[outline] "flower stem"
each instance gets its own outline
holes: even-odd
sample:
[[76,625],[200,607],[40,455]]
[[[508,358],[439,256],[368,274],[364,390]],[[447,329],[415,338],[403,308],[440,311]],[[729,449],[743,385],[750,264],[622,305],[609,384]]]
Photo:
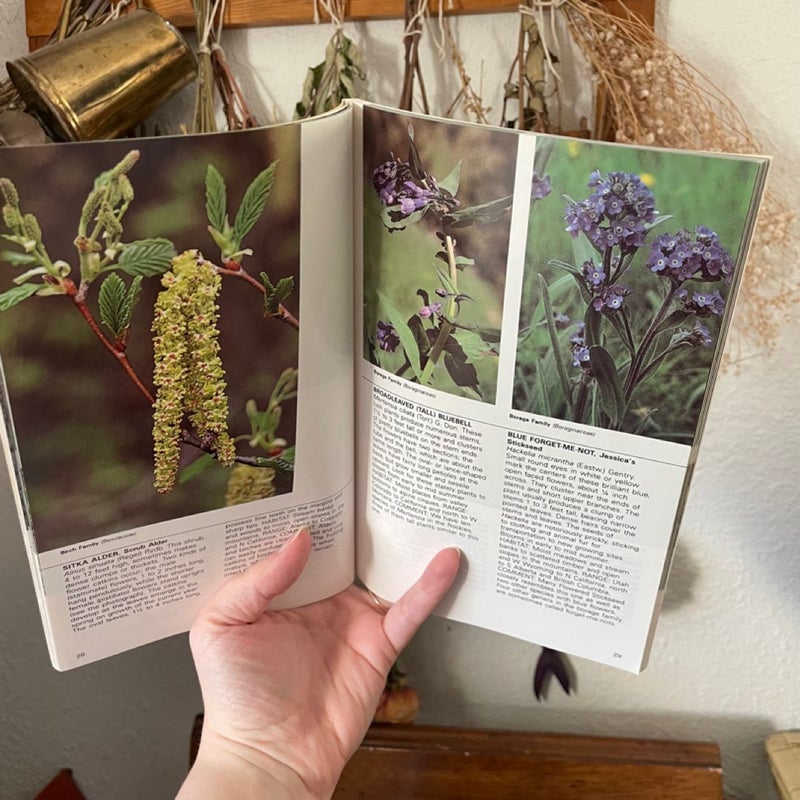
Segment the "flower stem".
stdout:
[[[241,267],[241,265],[237,265],[236,268],[230,267],[216,267],[217,272],[221,275],[238,278],[244,281],[263,294],[266,294],[266,287],[254,278]],[[299,330],[299,321],[283,304],[279,304],[278,311],[274,316],[296,330]],[[232,265],[236,262],[228,262]]]
[[68,295],[72,297],[74,305],[84,318],[92,331],[102,344],[114,357],[140,392],[147,400],[151,406],[154,402],[154,397],[140,379],[130,363],[125,352],[110,341],[105,335],[97,323],[83,298],[79,296],[73,283],[68,289]]
[[633,357],[624,386],[625,399],[629,400],[634,390],[640,381],[640,372],[647,354],[653,343],[658,332],[659,327],[665,318],[670,306],[679,287],[678,285],[673,285],[664,300],[661,307],[653,319],[641,342],[639,350]]
[[[427,362],[420,378],[420,383],[426,385],[430,379],[434,369],[449,337],[455,326],[446,318],[442,318],[436,340],[430,350]],[[449,266],[449,277],[454,290],[454,295],[458,294],[457,282],[458,276],[452,235],[446,234],[445,241]],[[448,317],[453,317],[457,311],[457,305],[455,297],[451,297],[448,307]]]

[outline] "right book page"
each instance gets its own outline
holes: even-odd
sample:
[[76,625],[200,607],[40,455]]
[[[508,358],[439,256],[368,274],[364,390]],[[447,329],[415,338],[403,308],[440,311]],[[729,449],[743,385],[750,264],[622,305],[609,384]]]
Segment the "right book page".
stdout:
[[766,174],[767,159],[668,151],[530,134],[421,117],[363,105],[360,131],[362,260],[359,266],[361,368],[358,380],[359,482],[358,574],[373,591],[393,601],[435,551],[453,544],[466,556],[459,585],[439,611],[447,616],[632,671],[643,668],[705,417]]

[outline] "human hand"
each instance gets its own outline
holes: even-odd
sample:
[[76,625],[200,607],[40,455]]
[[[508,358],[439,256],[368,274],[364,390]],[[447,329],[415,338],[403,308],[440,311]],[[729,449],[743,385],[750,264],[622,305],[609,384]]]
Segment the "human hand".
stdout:
[[385,685],[387,673],[400,652],[447,592],[459,568],[459,551],[453,547],[436,554],[418,581],[388,611],[380,607],[368,593],[354,586],[326,600],[292,610],[267,611],[272,599],[286,591],[301,575],[311,549],[311,537],[305,528],[274,554],[227,582],[202,610],[191,630],[190,641],[204,700],[204,725],[197,759],[178,796],[179,800],[223,797],[319,800],[331,796],[344,766],[363,738]]

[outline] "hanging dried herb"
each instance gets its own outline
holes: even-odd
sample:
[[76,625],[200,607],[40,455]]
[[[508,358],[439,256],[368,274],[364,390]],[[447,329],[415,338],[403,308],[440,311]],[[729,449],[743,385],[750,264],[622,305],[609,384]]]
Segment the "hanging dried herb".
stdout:
[[294,118],[299,119],[315,116],[336,107],[344,99],[358,96],[355,82],[366,80],[363,55],[354,42],[340,30],[336,30],[326,49],[325,60],[314,67],[308,69],[302,92],[302,99],[296,104]]
[[248,106],[240,87],[227,62],[221,43],[226,0],[192,0],[198,44],[197,58],[198,62],[198,75],[196,83],[196,96],[192,127],[193,132],[212,132],[217,130],[216,117],[216,93],[220,96],[228,131],[255,127],[259,124]]

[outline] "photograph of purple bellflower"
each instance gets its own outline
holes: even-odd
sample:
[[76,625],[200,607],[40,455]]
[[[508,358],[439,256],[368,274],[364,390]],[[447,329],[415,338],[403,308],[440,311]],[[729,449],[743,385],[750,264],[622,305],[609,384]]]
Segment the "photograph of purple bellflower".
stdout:
[[[453,394],[485,402],[495,401],[497,370],[516,146],[515,139],[496,131],[468,127],[439,130],[423,119],[411,121],[401,115],[376,114],[365,108],[365,128],[364,355],[372,363],[407,380]],[[380,150],[371,143],[382,142]]]

